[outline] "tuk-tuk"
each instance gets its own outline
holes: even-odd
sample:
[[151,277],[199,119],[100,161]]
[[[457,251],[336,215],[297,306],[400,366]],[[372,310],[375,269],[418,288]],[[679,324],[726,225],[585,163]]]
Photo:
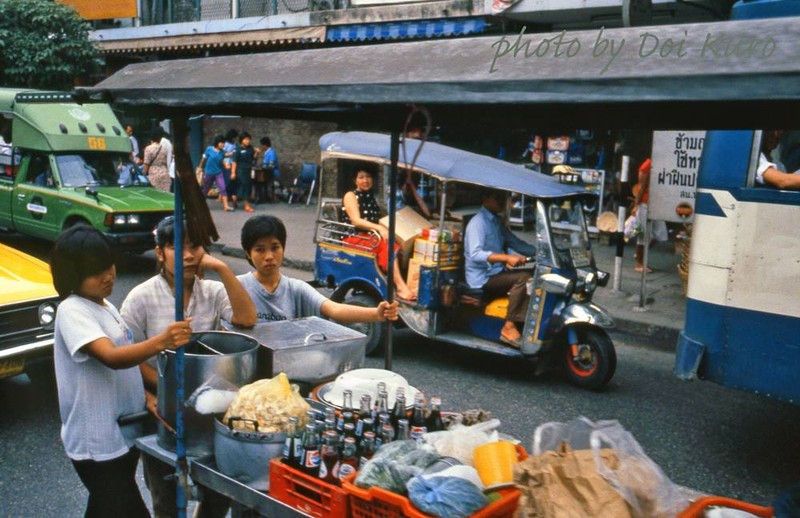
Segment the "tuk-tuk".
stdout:
[[[438,216],[429,220],[406,208],[396,214],[398,225],[403,226],[398,267],[409,269],[408,278],[417,289],[417,301],[401,303],[400,314],[403,322],[415,332],[429,338],[500,355],[538,361],[541,366],[559,367],[573,384],[593,390],[601,389],[612,379],[616,365],[615,349],[605,330],[614,326],[607,312],[591,302],[594,290],[608,282],[608,274],[597,270],[591,248],[583,206],[594,201],[595,194],[576,184],[568,184],[518,165],[431,142],[407,138],[397,166],[407,174],[418,175],[432,194],[431,203]],[[351,186],[349,173],[367,163],[383,168],[384,185],[390,160],[390,136],[363,132],[333,132],[320,138],[322,171],[316,234],[315,281],[334,290],[331,299],[371,307],[387,297],[387,278],[378,265],[373,247],[381,238],[377,233],[357,247],[344,240],[358,230],[341,221],[341,195]],[[528,287],[530,296],[520,350],[497,342],[506,314],[508,298],[486,300],[481,291],[465,288],[461,240],[469,217],[479,209],[474,196],[482,187],[523,194],[535,200],[535,256]],[[382,340],[383,326],[365,323],[360,330],[370,336],[367,351],[373,351]],[[466,203],[451,204],[453,195]]]

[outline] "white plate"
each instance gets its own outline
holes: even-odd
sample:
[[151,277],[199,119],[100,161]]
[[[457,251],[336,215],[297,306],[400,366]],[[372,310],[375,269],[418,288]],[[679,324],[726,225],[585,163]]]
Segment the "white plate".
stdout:
[[338,408],[342,408],[343,400],[343,391],[347,389],[351,390],[353,394],[353,404],[357,409],[364,394],[370,395],[373,406],[377,398],[377,383],[382,382],[386,383],[389,409],[393,408],[397,387],[403,387],[406,398],[406,403],[408,407],[412,406],[418,390],[410,386],[404,377],[396,373],[380,369],[356,369],[342,374],[333,382],[323,385],[317,392],[318,397],[325,403]]

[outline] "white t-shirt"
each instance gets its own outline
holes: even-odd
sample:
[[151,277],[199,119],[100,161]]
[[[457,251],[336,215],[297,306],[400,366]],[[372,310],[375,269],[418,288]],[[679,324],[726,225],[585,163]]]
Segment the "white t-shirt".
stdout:
[[99,338],[106,337],[119,348],[132,343],[131,332],[114,306],[108,301],[101,305],[76,295],[71,295],[59,305],[55,323],[55,339],[54,352],[59,405],[62,424],[61,435],[68,458],[75,460],[105,461],[117,458],[128,452],[135,438],[141,434],[141,424],[121,427],[116,422],[120,416],[145,410],[144,386],[138,367],[117,370],[107,367],[97,359],[83,352],[81,348]]
[[282,275],[278,286],[274,293],[269,292],[255,277],[252,271],[237,277],[250,296],[255,305],[259,322],[279,321],[314,316],[321,316],[321,307],[326,298],[307,283],[300,280]]
[[[175,322],[175,297],[167,281],[160,275],[156,275],[132,289],[122,304],[121,313],[126,323],[130,328],[136,343],[164,332],[171,323]],[[190,326],[194,332],[200,332],[221,329],[220,319],[230,321],[233,316],[233,310],[224,286],[220,281],[195,278],[194,284],[188,306],[184,308],[184,316],[193,318]]]

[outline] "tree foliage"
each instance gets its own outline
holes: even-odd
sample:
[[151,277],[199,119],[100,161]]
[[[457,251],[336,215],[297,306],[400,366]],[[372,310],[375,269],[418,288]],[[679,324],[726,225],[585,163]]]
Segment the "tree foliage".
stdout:
[[98,69],[100,63],[98,51],[87,36],[91,26],[81,18],[73,8],[51,0],[0,0],[0,85],[7,87],[22,87],[44,89],[70,89],[78,78],[89,74]]

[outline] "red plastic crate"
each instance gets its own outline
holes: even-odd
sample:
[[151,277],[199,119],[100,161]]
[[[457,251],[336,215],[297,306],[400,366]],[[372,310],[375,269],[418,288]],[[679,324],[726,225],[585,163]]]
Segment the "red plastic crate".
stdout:
[[269,495],[293,507],[313,516],[327,518],[347,518],[349,508],[348,495],[345,490],[302,472],[285,464],[279,459],[271,459],[270,464],[270,484]]
[[710,496],[699,499],[679,514],[677,518],[699,518],[703,516],[706,509],[716,506],[730,508],[747,512],[760,517],[766,518],[770,518],[774,516],[773,508],[768,507],[764,507],[735,500],[723,497]]
[[[354,473],[345,478],[343,482],[343,487],[350,497],[350,510],[352,518],[433,518],[432,515],[426,514],[416,508],[409,499],[401,495],[376,487],[365,489],[355,486],[354,480],[358,473]],[[470,516],[474,518],[510,518],[514,516],[521,493],[516,488],[504,488],[496,490],[502,497]]]

